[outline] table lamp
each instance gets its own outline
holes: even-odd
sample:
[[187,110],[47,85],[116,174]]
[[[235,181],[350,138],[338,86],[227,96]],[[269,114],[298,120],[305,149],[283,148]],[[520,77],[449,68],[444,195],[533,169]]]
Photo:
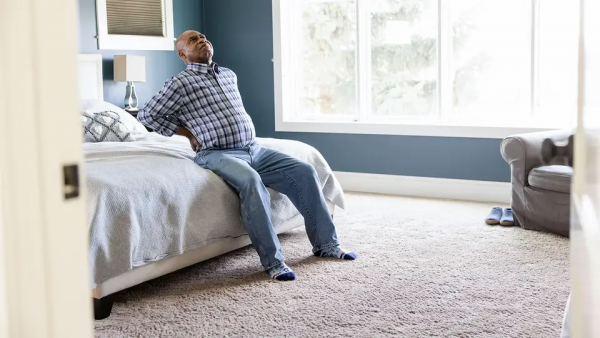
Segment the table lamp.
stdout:
[[114,55],[114,81],[127,82],[126,94],[124,102],[125,110],[130,111],[138,111],[138,101],[135,89],[134,82],[146,82],[145,63],[145,56],[127,55]]

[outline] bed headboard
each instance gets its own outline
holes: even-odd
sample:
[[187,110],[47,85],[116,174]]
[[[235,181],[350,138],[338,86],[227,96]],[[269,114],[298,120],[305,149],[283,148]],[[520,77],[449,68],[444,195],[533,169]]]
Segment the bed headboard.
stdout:
[[102,54],[78,54],[78,78],[79,98],[80,100],[87,99],[103,100],[103,83],[102,60]]

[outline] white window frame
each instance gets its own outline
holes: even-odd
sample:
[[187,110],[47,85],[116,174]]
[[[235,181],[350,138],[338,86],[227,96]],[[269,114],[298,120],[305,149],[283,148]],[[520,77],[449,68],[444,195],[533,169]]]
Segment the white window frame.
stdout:
[[[447,64],[441,65],[452,59],[441,54],[451,50],[451,46],[441,45],[451,43],[452,39],[443,38],[450,31],[444,29],[449,23],[448,0],[438,0],[439,19],[438,44],[438,73],[437,114],[431,120],[403,118],[390,118],[385,120],[365,119],[370,103],[370,71],[367,66],[371,63],[362,61],[371,57],[369,53],[365,53],[366,49],[359,46],[369,43],[369,34],[364,34],[368,31],[360,27],[370,26],[370,18],[367,12],[361,9],[368,0],[357,0],[358,51],[357,55],[358,103],[359,111],[357,120],[353,117],[349,118],[315,119],[294,120],[287,117],[284,112],[293,110],[295,87],[293,63],[294,45],[290,33],[296,23],[294,6],[298,6],[298,1],[280,0],[272,0],[273,17],[274,77],[275,111],[275,131],[287,132],[347,133],[354,134],[405,135],[477,138],[495,138],[500,139],[513,134],[551,130],[556,128],[527,127],[466,125],[448,122],[442,112],[449,112],[441,107],[451,106],[452,98],[451,86],[453,74]],[[534,84],[537,70],[533,63],[531,73],[532,89],[531,94],[532,114],[535,114],[534,108],[537,101],[537,88]],[[536,37],[538,17],[538,0],[530,0],[532,5],[532,37]],[[532,39],[532,63],[537,56],[537,39]]]
[[167,50],[171,51],[174,50],[174,41],[173,8],[173,0],[163,0],[164,4],[165,26],[165,36],[161,37],[132,35],[126,35],[108,34],[108,29],[106,4],[106,0],[96,0],[97,13],[98,49],[103,50]]

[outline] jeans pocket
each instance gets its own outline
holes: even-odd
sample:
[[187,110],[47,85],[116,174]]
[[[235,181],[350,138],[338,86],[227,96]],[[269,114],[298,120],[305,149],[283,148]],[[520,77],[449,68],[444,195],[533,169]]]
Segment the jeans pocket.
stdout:
[[254,141],[249,145],[248,146],[248,152],[251,157],[254,157],[256,154],[260,149],[260,145],[255,141]]
[[198,152],[197,152],[195,157],[194,158],[194,162],[198,165],[204,168],[206,168],[207,164],[207,161],[205,157],[205,152],[206,151],[202,150]]

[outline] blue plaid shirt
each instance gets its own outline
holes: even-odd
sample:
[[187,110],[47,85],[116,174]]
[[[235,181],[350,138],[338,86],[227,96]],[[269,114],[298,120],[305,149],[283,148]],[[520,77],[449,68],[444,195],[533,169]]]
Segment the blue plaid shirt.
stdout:
[[140,111],[138,115],[138,120],[158,133],[167,136],[172,136],[180,126],[189,129],[202,145],[202,149],[225,149],[245,147],[254,142],[255,130],[251,118],[245,111],[237,85],[237,75],[232,71],[213,63],[209,66],[204,64],[190,63],[185,70],[167,81],[161,91],[152,98]]

